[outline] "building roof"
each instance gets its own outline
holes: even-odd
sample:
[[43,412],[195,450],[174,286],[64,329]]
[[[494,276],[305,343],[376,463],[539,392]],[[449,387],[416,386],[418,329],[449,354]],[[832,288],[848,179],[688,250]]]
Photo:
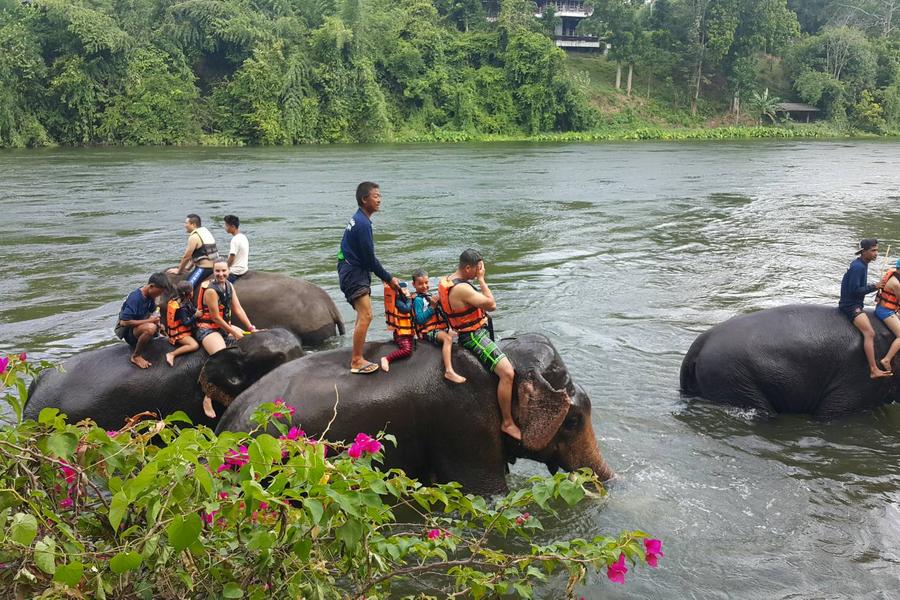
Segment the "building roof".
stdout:
[[818,108],[810,104],[791,102],[784,102],[776,104],[776,112],[819,112]]

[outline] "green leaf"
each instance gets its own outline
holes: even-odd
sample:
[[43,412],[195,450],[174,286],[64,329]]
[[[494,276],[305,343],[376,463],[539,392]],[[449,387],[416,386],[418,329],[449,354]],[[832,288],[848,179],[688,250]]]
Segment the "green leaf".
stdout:
[[172,413],[165,417],[164,421],[168,424],[179,422],[183,422],[193,426],[194,424],[185,412],[179,410]]
[[293,547],[293,551],[301,561],[305,562],[309,560],[309,558],[312,546],[312,538],[306,538],[296,543]]
[[43,425],[48,425],[54,423],[56,417],[59,413],[59,409],[55,408],[44,408],[39,412],[38,422]]
[[358,544],[363,534],[363,524],[354,519],[350,519],[336,530],[336,538],[340,541],[344,543],[348,550],[353,550]]
[[155,482],[158,469],[158,464],[155,462],[151,462],[146,465],[136,477],[125,483],[124,489],[131,500],[135,500],[142,492]]
[[55,551],[56,545],[54,540],[46,535],[43,539],[35,544],[34,557],[34,562],[41,570],[52,576],[56,571],[55,556]]
[[71,456],[78,444],[78,438],[73,434],[66,432],[58,432],[49,436],[46,441],[47,451],[57,457],[64,458]]
[[78,584],[82,577],[84,569],[84,565],[80,562],[72,562],[68,564],[58,566],[54,575],[53,580],[55,582],[62,583],[68,586],[73,587]]
[[131,551],[127,552],[121,552],[115,555],[109,562],[110,569],[116,574],[120,574],[126,571],[135,569],[139,567],[142,561],[141,557],[138,553]]
[[571,506],[578,503],[584,496],[584,489],[579,485],[570,481],[565,481],[561,483],[559,491],[564,500]]
[[9,537],[14,541],[25,546],[30,546],[37,534],[37,520],[33,515],[24,513],[16,513],[13,517],[12,524],[10,528]]
[[109,511],[109,521],[112,526],[114,531],[118,531],[119,526],[129,505],[128,498],[125,493],[120,491],[113,495]]
[[324,509],[322,503],[315,499],[307,498],[302,501],[304,506],[310,513],[313,524],[319,524],[323,515]]
[[202,526],[202,522],[200,516],[193,512],[186,517],[176,516],[169,525],[166,531],[169,542],[177,551],[183,550],[192,544],[198,539]]
[[265,551],[271,548],[275,542],[275,535],[267,530],[257,530],[250,538],[247,544],[247,548],[250,550],[258,550]]
[[222,597],[227,598],[243,598],[243,590],[239,584],[235,582],[230,582],[223,587],[222,593]]
[[207,495],[212,495],[212,477],[205,467],[199,465],[194,468],[194,477]]
[[16,506],[21,503],[17,495],[10,491],[2,491],[0,494],[0,512],[4,511],[9,508]]

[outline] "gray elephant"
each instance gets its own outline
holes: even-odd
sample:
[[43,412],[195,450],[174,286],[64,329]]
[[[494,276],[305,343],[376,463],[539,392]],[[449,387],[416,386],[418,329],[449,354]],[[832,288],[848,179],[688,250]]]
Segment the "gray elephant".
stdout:
[[[766,413],[799,413],[824,418],[840,416],[874,408],[900,399],[900,376],[872,380],[862,346],[863,337],[836,307],[809,305],[789,305],[735,317],[713,327],[695,340],[682,361],[679,384],[683,393],[719,403],[757,409]],[[884,356],[895,336],[868,311],[875,333],[875,356]]]
[[137,369],[129,362],[130,348],[123,343],[81,353],[62,363],[64,372],[49,370],[40,375],[31,385],[24,413],[26,419],[36,419],[43,408],[56,407],[73,423],[89,417],[106,429],[118,429],[131,416],[148,410],[163,416],[179,411],[185,412],[195,423],[215,427],[215,422],[204,415],[200,405],[204,394],[198,379],[213,383],[216,390],[225,389],[232,393],[245,389],[275,367],[304,355],[300,344],[294,335],[283,328],[249,334],[233,347],[225,349],[210,358],[202,349],[180,357],[173,368],[167,365],[163,356],[173,348],[166,338],[157,338],[147,345],[144,356],[153,363],[149,369]]
[[[259,271],[249,271],[234,283],[241,304],[254,325],[260,329],[282,327],[294,333],[301,341],[304,347],[321,345],[328,338],[345,333],[345,327],[336,305],[325,290],[302,279],[274,273]],[[182,277],[170,276],[173,283]]]
[[[237,397],[220,420],[217,430],[249,431],[253,426],[252,415],[259,405],[280,398],[297,408],[294,419],[311,437],[321,436],[332,417],[337,393],[339,397],[337,415],[327,433],[328,440],[352,440],[360,432],[373,434],[382,429],[396,436],[398,445],[385,448],[385,465],[400,468],[424,482],[458,481],[475,493],[505,492],[507,464],[520,457],[542,461],[552,472],[589,467],[604,481],[613,475],[601,455],[592,428],[590,399],[582,388],[573,383],[563,361],[549,340],[543,336],[531,334],[499,342],[516,367],[513,414],[523,433],[522,444],[501,433],[495,380],[469,353],[455,348],[453,360],[458,372],[469,380],[462,386],[444,380],[440,349],[421,342],[410,358],[392,365],[390,373],[378,372],[367,375],[351,374],[348,369],[350,348],[318,353],[277,368]],[[396,347],[388,343],[368,343],[365,354],[373,356],[381,355]]]

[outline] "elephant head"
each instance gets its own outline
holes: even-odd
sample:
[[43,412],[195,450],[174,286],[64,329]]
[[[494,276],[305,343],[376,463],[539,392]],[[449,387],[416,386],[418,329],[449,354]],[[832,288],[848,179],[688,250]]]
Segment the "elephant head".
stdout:
[[591,421],[591,402],[583,388],[574,384],[561,358],[547,337],[536,334],[504,340],[503,347],[515,367],[514,416],[522,431],[522,456],[544,462],[553,473],[559,468],[570,471],[589,466],[602,481],[612,477],[613,472],[603,459],[596,440]]
[[277,328],[247,335],[234,346],[225,349],[210,357],[201,370],[199,380],[204,393],[212,399],[226,406],[239,394],[272,370],[281,365],[304,355],[300,342],[293,334],[284,329]]

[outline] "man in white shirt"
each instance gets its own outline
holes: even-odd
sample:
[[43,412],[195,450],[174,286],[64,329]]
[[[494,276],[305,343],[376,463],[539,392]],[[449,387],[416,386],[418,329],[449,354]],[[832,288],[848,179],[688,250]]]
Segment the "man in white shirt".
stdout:
[[228,278],[233,284],[239,278],[247,272],[249,259],[249,243],[246,235],[240,232],[240,221],[238,217],[234,215],[228,215],[224,217],[225,230],[233,236],[230,243],[229,255],[227,260],[230,270]]

